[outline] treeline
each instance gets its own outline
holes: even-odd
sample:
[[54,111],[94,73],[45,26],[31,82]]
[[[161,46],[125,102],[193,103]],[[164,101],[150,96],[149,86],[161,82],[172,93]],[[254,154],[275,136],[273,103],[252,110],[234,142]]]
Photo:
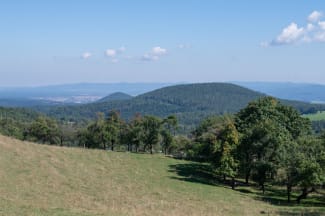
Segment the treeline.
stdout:
[[297,198],[298,204],[303,199],[307,197],[309,193],[314,192],[325,184],[325,135],[317,136],[312,135],[310,121],[302,117],[296,110],[291,107],[283,105],[273,98],[266,97],[250,103],[233,117],[217,117],[206,119],[193,133],[193,139],[191,156],[195,158],[203,159],[212,165],[217,175],[225,179],[230,177],[233,190],[236,185],[236,178],[244,178],[247,185],[251,179],[257,182],[264,194],[266,184],[276,185],[286,187],[288,202],[291,202],[291,195],[293,188],[298,187],[301,189],[301,193]]

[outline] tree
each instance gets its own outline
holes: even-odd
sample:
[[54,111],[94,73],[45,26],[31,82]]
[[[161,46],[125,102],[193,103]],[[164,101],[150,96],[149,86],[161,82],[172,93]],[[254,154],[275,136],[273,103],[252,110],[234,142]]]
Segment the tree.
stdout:
[[282,146],[281,153],[281,162],[277,177],[279,182],[283,182],[287,188],[287,192],[288,202],[292,201],[291,200],[291,194],[292,188],[296,186],[300,187],[302,192],[297,198],[297,203],[300,203],[301,200],[307,198],[308,194],[316,191],[316,186],[323,184],[325,178],[324,171],[325,151],[321,144],[321,142],[313,137],[308,136],[300,139],[296,142],[291,142],[286,145]]
[[297,111],[290,107],[282,105],[275,99],[271,97],[264,97],[250,103],[236,115],[236,126],[238,130],[242,135],[239,146],[238,151],[240,157],[241,165],[240,170],[245,174],[246,184],[253,171],[260,184],[263,191],[264,189],[264,183],[268,176],[272,178],[274,176],[276,168],[279,162],[277,158],[279,147],[290,141],[298,139],[299,137],[310,133],[310,122],[306,119],[301,117]]
[[171,115],[162,120],[163,128],[161,131],[162,141],[162,145],[163,151],[165,155],[169,153],[170,153],[169,150],[170,149],[173,142],[173,136],[175,136],[176,131],[178,123],[176,116],[172,115]]
[[190,150],[188,150],[191,156],[191,157],[195,157],[196,159],[203,160],[209,162],[211,162],[215,156],[213,153],[214,153],[216,148],[215,145],[219,143],[217,143],[217,138],[223,129],[226,117],[211,116],[203,120],[196,129],[192,132],[193,138],[193,143]]
[[104,128],[107,138],[107,139],[111,146],[111,150],[114,151],[114,148],[117,142],[121,140],[120,134],[121,136],[122,121],[120,117],[120,113],[116,111],[113,110],[109,112],[109,115],[105,122],[105,128]]
[[129,126],[129,131],[127,137],[128,141],[127,141],[131,146],[130,148],[131,150],[133,145],[137,153],[141,145],[143,145],[144,137],[144,133],[143,118],[138,114],[130,121]]
[[27,133],[30,138],[35,141],[39,141],[43,143],[56,144],[58,144],[59,140],[59,131],[57,123],[53,120],[49,118],[41,116],[36,119],[30,126]]
[[239,136],[234,124],[230,119],[227,119],[224,126],[221,130],[219,134],[217,134],[214,152],[213,153],[214,156],[212,160],[212,163],[216,168],[217,173],[225,178],[226,176],[231,177],[232,181],[231,185],[233,190],[235,187],[235,178],[237,174],[238,162],[235,157],[235,155],[238,143]]
[[96,121],[93,122],[88,125],[86,130],[83,135],[78,134],[80,138],[85,139],[81,141],[85,141],[85,146],[88,148],[101,148],[105,150],[106,150],[108,141],[109,139],[109,134],[107,133],[104,115],[103,113],[97,113],[97,117]]
[[164,154],[166,155],[170,153],[170,151],[173,141],[173,137],[169,131],[165,129],[163,129],[160,134],[161,134],[162,138],[162,146]]
[[144,134],[143,138],[144,148],[144,152],[146,149],[146,147],[149,147],[151,155],[152,153],[153,155],[153,146],[155,146],[159,141],[159,135],[161,127],[161,119],[157,117],[153,116],[144,116],[142,123],[143,127]]

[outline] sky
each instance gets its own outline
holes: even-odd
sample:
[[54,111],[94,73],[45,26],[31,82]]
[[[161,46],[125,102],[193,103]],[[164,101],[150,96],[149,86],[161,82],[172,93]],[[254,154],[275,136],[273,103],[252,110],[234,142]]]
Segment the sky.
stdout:
[[267,1],[255,0],[238,1],[232,0],[93,0],[47,0],[0,0],[0,86],[33,86],[84,82],[101,83],[132,82],[216,82],[239,81],[267,81],[325,83],[325,2],[321,0],[272,0]]

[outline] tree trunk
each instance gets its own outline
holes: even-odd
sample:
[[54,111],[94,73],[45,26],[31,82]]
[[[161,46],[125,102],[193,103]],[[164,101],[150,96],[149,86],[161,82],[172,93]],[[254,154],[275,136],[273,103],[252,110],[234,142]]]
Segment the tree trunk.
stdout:
[[315,191],[315,188],[311,188],[309,191],[307,188],[303,188],[302,190],[302,194],[297,197],[297,202],[299,205],[302,199],[306,199],[309,193],[311,193]]
[[60,136],[60,146],[63,146],[63,136]]
[[223,181],[226,182],[226,175],[223,175]]
[[154,146],[150,145],[150,154],[153,154],[153,147]]
[[265,194],[265,186],[263,182],[261,185],[261,187],[263,195]]
[[289,204],[291,201],[291,196],[292,186],[289,184],[287,184],[287,200]]
[[251,169],[248,169],[245,174],[245,182],[248,186],[249,183],[250,171],[250,170]]
[[112,142],[111,147],[111,151],[114,151],[114,142]]
[[234,177],[232,177],[231,186],[233,191],[234,189],[235,191],[236,182]]

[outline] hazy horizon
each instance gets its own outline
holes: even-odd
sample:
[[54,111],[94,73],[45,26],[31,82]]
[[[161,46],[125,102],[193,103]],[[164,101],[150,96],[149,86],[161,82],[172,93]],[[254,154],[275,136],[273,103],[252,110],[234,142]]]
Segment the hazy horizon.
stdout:
[[0,14],[1,37],[0,44],[1,50],[0,59],[0,87],[42,86],[77,83],[141,83],[217,82],[246,81],[310,83],[325,84],[324,68],[325,63],[323,59],[325,47],[325,7],[322,1],[318,0],[296,2],[292,0],[264,2],[254,0],[242,2],[234,1],[214,1],[210,0],[202,2],[192,0],[186,1],[129,1],[125,0],[117,1],[59,1],[46,2],[38,0],[24,1],[13,0],[1,3]]
[[236,81],[232,80],[234,81],[217,81],[189,82],[182,81],[178,82],[127,82],[122,82],[124,81],[118,82],[82,82],[60,83],[47,84],[31,85],[11,85],[13,86],[0,85],[0,88],[5,89],[33,88],[54,87],[60,86],[87,85],[109,85],[128,84],[142,84],[146,85],[155,84],[174,85],[189,84],[212,83],[228,83],[232,84],[257,83],[281,84],[292,84],[301,85],[299,84],[308,85],[318,85],[325,86],[325,83],[309,82],[302,82],[280,81]]

